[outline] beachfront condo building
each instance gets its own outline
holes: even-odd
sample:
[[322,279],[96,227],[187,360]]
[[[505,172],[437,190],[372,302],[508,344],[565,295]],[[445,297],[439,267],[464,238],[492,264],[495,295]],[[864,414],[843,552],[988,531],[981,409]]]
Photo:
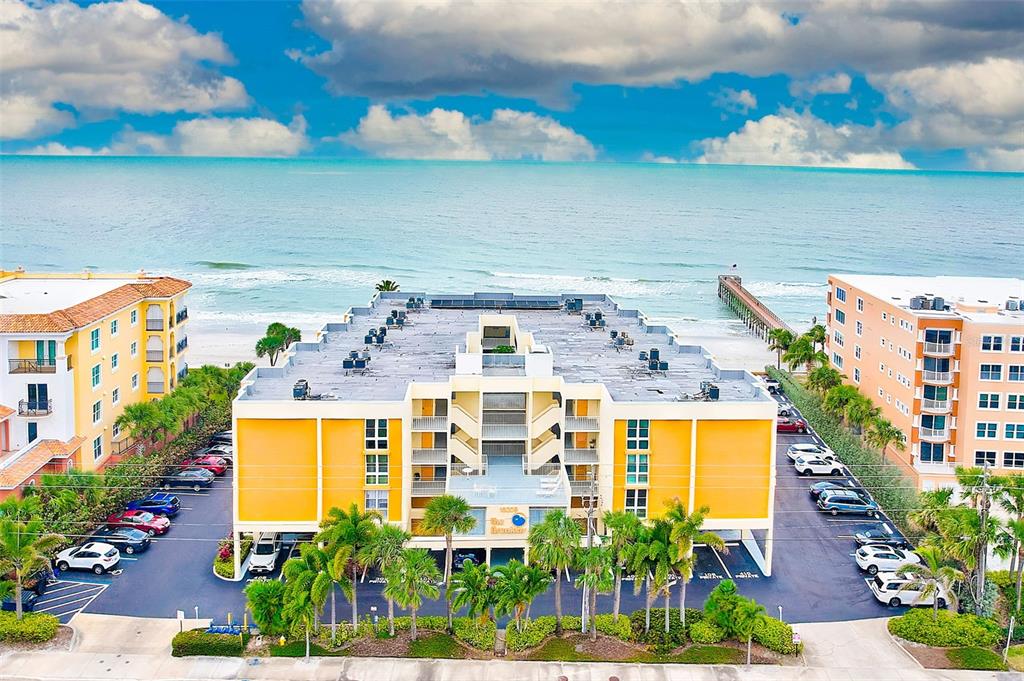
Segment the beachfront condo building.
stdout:
[[243,381],[233,407],[235,442],[234,530],[236,543],[241,532],[314,533],[332,506],[372,511],[413,533],[413,545],[438,550],[445,544],[423,527],[424,510],[433,497],[448,494],[466,498],[477,521],[469,533],[454,538],[456,548],[488,562],[524,557],[529,529],[553,509],[564,509],[585,528],[602,533],[601,514],[612,508],[645,518],[659,517],[674,498],[690,509],[709,507],[707,527],[722,533],[733,546],[743,545],[766,575],[771,573],[776,405],[756,377],[746,371],[721,368],[703,347],[688,345],[667,328],[603,295],[523,296],[481,293],[465,296],[377,293],[367,306],[351,308],[338,322],[325,325],[314,341],[294,344],[276,367],[257,367]]
[[989,465],[995,473],[1024,469],[1024,279],[1000,278],[833,275],[829,277],[827,352],[833,365],[877,405],[885,416],[902,430],[906,438],[905,452],[890,448],[889,458],[900,462],[922,490],[955,486],[955,467]]
[[0,499],[37,482],[40,474],[73,468],[92,472],[123,456],[132,446],[131,439],[114,424],[127,404],[160,397],[170,391],[186,372],[188,310],[183,299],[191,283],[179,279],[135,274],[35,274],[19,271],[0,271]]

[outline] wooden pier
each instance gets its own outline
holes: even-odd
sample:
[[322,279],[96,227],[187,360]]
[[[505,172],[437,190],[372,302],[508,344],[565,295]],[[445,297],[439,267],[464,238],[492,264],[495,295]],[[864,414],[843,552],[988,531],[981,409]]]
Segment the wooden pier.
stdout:
[[766,341],[770,332],[774,329],[781,328],[793,331],[791,327],[755,296],[743,287],[741,277],[734,275],[718,275],[718,297],[743,321],[753,334]]

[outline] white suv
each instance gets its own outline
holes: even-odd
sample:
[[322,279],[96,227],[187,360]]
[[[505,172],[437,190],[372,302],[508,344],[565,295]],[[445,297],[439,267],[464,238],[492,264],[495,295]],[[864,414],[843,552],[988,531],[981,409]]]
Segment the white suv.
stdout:
[[120,554],[117,548],[109,544],[100,542],[91,542],[80,546],[66,549],[57,554],[55,562],[58,569],[62,571],[73,569],[90,570],[99,576],[117,565],[120,559]]
[[282,546],[280,533],[261,533],[254,545],[249,564],[249,573],[271,573],[275,568]]
[[806,475],[810,474],[819,475],[827,475],[838,476],[842,474],[842,466],[839,462],[814,456],[800,457],[794,461],[794,467],[797,473],[801,475]]
[[878,573],[869,583],[872,592],[877,600],[892,607],[897,607],[902,605],[921,606],[931,606],[937,603],[939,608],[945,608],[949,602],[948,596],[941,586],[937,588],[937,592],[925,597],[923,591],[923,583],[913,578],[889,573]]
[[919,556],[912,552],[882,545],[867,545],[859,548],[855,554],[856,562],[861,569],[867,571],[871,576],[881,572],[895,572],[904,565],[915,564],[920,562]]
[[792,445],[788,448],[787,453],[788,458],[793,461],[801,457],[815,457],[834,461],[838,461],[838,457],[829,447],[812,443],[801,443]]

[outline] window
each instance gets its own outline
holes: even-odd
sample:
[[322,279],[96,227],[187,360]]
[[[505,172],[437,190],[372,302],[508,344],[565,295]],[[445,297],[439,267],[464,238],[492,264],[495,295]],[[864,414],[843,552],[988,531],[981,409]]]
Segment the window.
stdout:
[[30,443],[35,441],[38,437],[38,424],[34,422],[29,422],[27,425],[27,442]]
[[949,388],[942,386],[925,385],[923,388],[923,397],[926,399],[940,401],[945,401],[949,399]]
[[1024,440],[1024,423],[1007,423],[1005,426],[1005,430],[1004,435],[1006,439],[1013,439]]
[[883,397],[884,395],[884,391],[880,386],[878,389],[878,395],[879,397]]
[[130,354],[132,358],[136,357],[138,353],[138,343],[134,341],[130,344]]
[[1011,352],[1024,352],[1024,336],[1011,336],[1009,343],[1009,348]]
[[886,341],[884,337],[880,337],[880,347],[885,348],[886,344]]
[[137,325],[138,319],[138,311],[133,309],[130,313],[130,324],[133,326]]
[[857,296],[856,301],[856,308],[858,312],[863,312],[864,308],[864,302],[863,298]]
[[994,439],[998,437],[998,423],[992,422],[977,422],[976,427],[976,437],[980,439]]
[[1024,468],[1024,452],[1003,452],[1003,466],[1007,468]]
[[132,375],[131,382],[131,387],[133,391],[137,390],[139,385],[139,375],[140,374],[136,373]]
[[883,373],[884,373],[886,368],[884,363],[880,361],[879,366],[879,371]]
[[1007,394],[1007,410],[1024,410],[1024,394]]
[[999,381],[1002,377],[1002,364],[980,364],[980,380],[986,380]]
[[631,419],[627,421],[627,450],[649,450],[649,420],[641,420]]
[[120,392],[119,388],[114,388],[112,392],[112,404],[117,405],[120,401]]
[[118,335],[119,331],[119,323],[117,319],[110,321],[110,335],[113,337]]
[[96,388],[100,385],[101,365],[97,364],[92,367],[91,372],[91,384],[92,388]]
[[90,347],[92,352],[98,351],[100,347],[100,331],[97,327],[97,329],[93,329],[90,333]]
[[93,441],[93,452],[94,460],[97,460],[103,456],[102,436],[97,436]]
[[115,422],[112,426],[112,439],[116,439],[120,437],[121,433],[121,428],[119,424]]
[[842,356],[837,353],[833,353],[832,360],[833,364],[839,368],[843,368],[843,360]]
[[365,457],[365,466],[366,472],[365,481],[367,485],[384,485],[388,484],[388,455],[384,454],[367,454]]
[[625,511],[633,514],[640,518],[646,518],[647,514],[647,489],[627,489],[625,492]]
[[840,302],[846,302],[847,298],[847,293],[845,289],[837,286],[835,289],[836,297]]
[[388,450],[388,423],[387,419],[365,419],[365,450]]
[[984,351],[991,351],[995,352],[1002,351],[1003,345],[1003,337],[999,335],[983,335],[982,338],[981,349]]
[[999,409],[1000,396],[998,393],[979,393],[978,409]]
[[986,451],[980,450],[975,452],[975,465],[979,466],[989,465],[996,466],[996,451]]
[[946,416],[942,415],[930,415],[926,414],[921,416],[921,427],[926,429],[943,430],[946,428]]
[[626,484],[648,484],[649,460],[647,454],[627,454]]
[[855,331],[857,336],[861,336],[863,333],[863,323],[859,320],[858,319],[855,323]]
[[118,368],[119,362],[119,353],[113,353],[111,357],[111,373],[115,372]]
[[944,459],[944,444],[922,442],[920,445],[920,461],[928,463],[941,463]]
[[844,339],[843,334],[839,331],[835,329],[833,336],[835,343],[840,347],[844,347]]
[[95,424],[99,422],[102,418],[102,405],[101,401],[95,401],[92,406],[92,423]]
[[835,318],[837,323],[841,324],[845,324],[846,315],[844,311],[837,309],[835,312]]
[[861,379],[861,376],[860,369],[855,367],[854,370],[853,375],[853,379],[856,383],[860,383]]
[[386,490],[365,490],[365,511],[375,511],[379,512],[386,517],[388,506],[388,498],[389,492]]
[[1008,365],[1008,380],[1012,382],[1019,382],[1024,381],[1024,365]]
[[860,360],[862,357],[862,349],[860,345],[855,345],[854,348],[854,355],[857,360]]
[[882,313],[881,311],[881,317],[884,322],[887,318],[887,313],[883,311]]

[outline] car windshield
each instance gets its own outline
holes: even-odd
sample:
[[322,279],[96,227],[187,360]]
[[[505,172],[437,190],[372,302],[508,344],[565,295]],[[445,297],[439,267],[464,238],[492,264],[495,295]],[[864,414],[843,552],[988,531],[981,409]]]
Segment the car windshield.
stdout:
[[256,545],[255,551],[256,555],[270,555],[274,553],[275,549],[273,542],[261,542]]
[[139,522],[144,522],[144,523],[152,521],[154,519],[154,515],[148,512],[144,512],[138,514],[134,516],[135,520]]
[[107,551],[104,555],[105,557],[110,558],[111,558],[117,555],[117,549],[115,548],[111,548],[111,549]]

